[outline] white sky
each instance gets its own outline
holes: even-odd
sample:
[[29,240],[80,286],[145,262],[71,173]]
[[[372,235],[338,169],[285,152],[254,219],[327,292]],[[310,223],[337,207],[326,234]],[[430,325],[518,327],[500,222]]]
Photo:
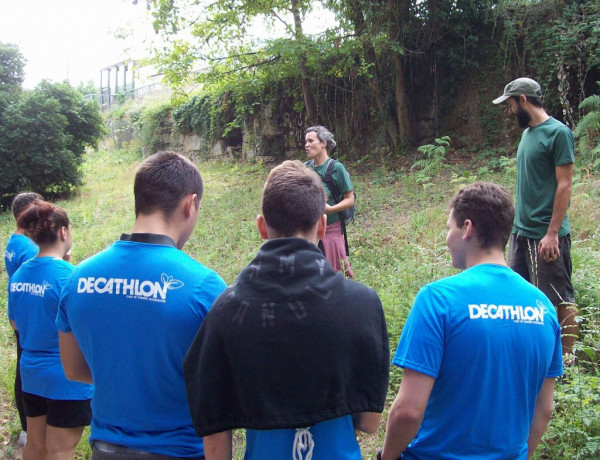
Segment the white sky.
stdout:
[[[95,86],[99,86],[100,69],[128,58],[143,56],[147,41],[153,39],[154,34],[144,1],[140,1],[137,5],[133,5],[131,0],[0,0],[0,42],[17,44],[26,61],[24,88],[31,89],[44,78],[57,82],[67,79],[76,87],[80,82],[94,81]],[[126,40],[116,38],[117,31],[122,30],[134,31],[132,37]]]
[[[24,88],[32,89],[43,79],[60,82],[66,79],[74,86],[92,80],[96,88],[100,86],[100,69],[127,59],[148,57],[151,40],[157,40],[151,24],[151,15],[147,12],[144,0],[139,0],[135,6],[132,0],[0,0],[0,42],[16,44],[26,60]],[[334,19],[330,12],[318,10],[309,15],[304,24],[307,33],[316,33],[326,28]],[[125,40],[115,37],[122,30],[129,31],[129,37]],[[264,28],[259,28],[259,35],[265,34]]]

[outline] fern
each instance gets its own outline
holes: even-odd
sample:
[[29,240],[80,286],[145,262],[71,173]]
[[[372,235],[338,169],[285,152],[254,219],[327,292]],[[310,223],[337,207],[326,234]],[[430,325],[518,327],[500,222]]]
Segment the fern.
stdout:
[[596,111],[600,110],[600,95],[592,95],[580,102],[579,107],[580,110]]
[[[587,137],[591,139],[600,134],[600,111],[591,111],[584,116],[579,122],[576,127],[574,133],[576,137]],[[598,98],[600,101],[600,96]]]

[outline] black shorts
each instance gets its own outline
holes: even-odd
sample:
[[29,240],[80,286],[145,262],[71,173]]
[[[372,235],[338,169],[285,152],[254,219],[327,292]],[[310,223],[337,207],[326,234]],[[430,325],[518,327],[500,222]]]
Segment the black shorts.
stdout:
[[56,400],[47,398],[29,393],[23,392],[23,399],[26,416],[31,417],[47,416],[47,425],[59,428],[72,428],[90,425],[92,413],[91,415],[90,399],[84,400]]
[[559,257],[556,261],[548,262],[539,257],[538,248],[540,240],[528,238],[511,234],[509,245],[507,262],[510,267],[528,281],[537,287],[547,296],[554,306],[565,305],[571,305],[575,303],[573,286],[571,281],[572,265],[570,252],[571,242],[569,234],[559,238]]

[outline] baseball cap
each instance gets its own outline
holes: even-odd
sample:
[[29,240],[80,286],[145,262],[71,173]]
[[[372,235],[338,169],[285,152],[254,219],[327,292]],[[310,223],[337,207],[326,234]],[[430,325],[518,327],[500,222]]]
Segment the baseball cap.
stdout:
[[535,80],[528,78],[519,78],[512,81],[505,86],[503,95],[491,101],[495,104],[499,104],[505,102],[510,97],[515,96],[519,96],[522,94],[528,97],[542,97],[541,87]]

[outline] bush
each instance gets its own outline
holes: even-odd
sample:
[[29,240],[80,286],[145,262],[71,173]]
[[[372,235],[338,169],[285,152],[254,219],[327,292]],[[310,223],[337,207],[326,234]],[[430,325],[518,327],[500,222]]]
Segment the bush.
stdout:
[[81,95],[66,83],[58,84],[43,82],[34,91],[25,91],[7,105],[0,116],[0,163],[3,167],[0,171],[0,207],[8,205],[13,195],[24,189],[38,192],[49,199],[65,194],[81,183],[81,173],[79,168],[86,146],[96,147],[104,132],[104,124],[97,105],[92,102],[86,102]]
[[138,112],[130,114],[130,119],[142,141],[142,151],[146,156],[165,149],[169,145],[174,128],[172,117],[173,107],[171,103],[167,102],[161,102],[160,104],[145,106]]

